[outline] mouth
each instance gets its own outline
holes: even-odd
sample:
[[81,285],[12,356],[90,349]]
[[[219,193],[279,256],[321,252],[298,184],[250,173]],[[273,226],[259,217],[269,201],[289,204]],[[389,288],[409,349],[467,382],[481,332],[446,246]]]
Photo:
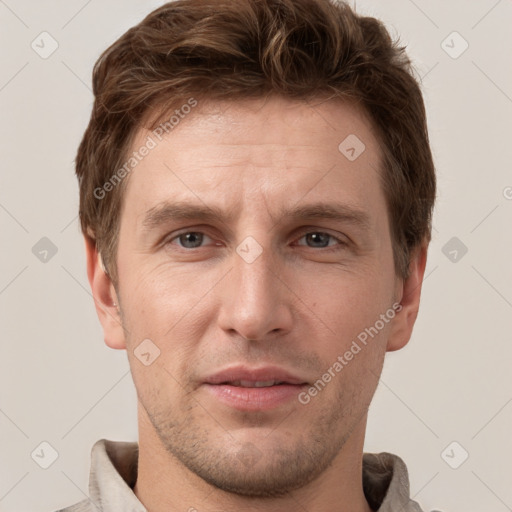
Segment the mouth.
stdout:
[[220,384],[223,385],[229,385],[237,387],[252,388],[256,388],[269,387],[277,385],[289,384],[283,381],[270,380],[264,381],[237,380],[233,381],[227,381]]
[[269,367],[251,368],[238,366],[224,370],[207,378],[203,385],[215,400],[231,408],[246,411],[257,411],[268,410],[282,406],[296,398],[303,388],[309,385],[304,379],[278,367]]

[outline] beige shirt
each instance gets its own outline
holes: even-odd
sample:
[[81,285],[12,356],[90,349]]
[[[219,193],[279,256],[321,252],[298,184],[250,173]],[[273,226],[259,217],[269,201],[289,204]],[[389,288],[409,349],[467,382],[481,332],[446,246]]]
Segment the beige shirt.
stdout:
[[[138,443],[132,442],[117,442],[101,439],[95,443],[92,449],[89,488],[89,498],[57,512],[147,512],[132,490],[137,479]],[[363,485],[366,497],[373,509],[379,512],[422,512],[418,504],[410,499],[408,473],[404,462],[397,456],[387,453],[363,454]]]

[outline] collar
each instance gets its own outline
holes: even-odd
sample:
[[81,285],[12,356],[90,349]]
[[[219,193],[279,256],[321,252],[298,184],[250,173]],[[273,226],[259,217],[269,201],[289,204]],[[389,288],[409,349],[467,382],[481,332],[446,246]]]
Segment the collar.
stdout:
[[[91,464],[89,488],[90,501],[96,506],[91,509],[103,512],[117,512],[121,510],[132,512],[148,512],[132,491],[137,478],[138,442],[120,442],[101,439],[95,443],[91,451]],[[367,452],[363,456],[363,488],[367,499],[373,510],[380,512],[421,512],[420,506],[409,498],[409,480],[406,465],[398,456],[386,452],[377,454]]]

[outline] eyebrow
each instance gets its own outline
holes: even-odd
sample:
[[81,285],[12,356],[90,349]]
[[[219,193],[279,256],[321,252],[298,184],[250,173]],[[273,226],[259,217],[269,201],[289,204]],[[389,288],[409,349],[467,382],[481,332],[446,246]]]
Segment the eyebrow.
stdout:
[[234,211],[226,215],[223,211],[216,207],[203,205],[194,205],[190,203],[178,202],[172,203],[166,201],[157,205],[146,212],[141,226],[146,230],[150,231],[162,225],[172,221],[189,220],[202,220],[212,222],[228,222],[233,216]]
[[[148,232],[173,221],[192,220],[200,220],[206,222],[214,222],[227,223],[233,220],[238,209],[233,208],[225,212],[218,207],[182,202],[172,202],[164,201],[147,211],[142,222],[142,228]],[[299,221],[316,220],[323,219],[349,223],[366,230],[370,229],[371,224],[369,216],[366,212],[358,208],[347,205],[332,203],[314,203],[316,204],[298,206],[279,211],[276,217],[280,219],[276,224],[287,218]]]

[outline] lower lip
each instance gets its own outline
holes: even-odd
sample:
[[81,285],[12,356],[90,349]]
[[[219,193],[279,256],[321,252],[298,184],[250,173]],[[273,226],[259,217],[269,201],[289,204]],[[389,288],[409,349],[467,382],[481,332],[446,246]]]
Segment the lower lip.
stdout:
[[285,384],[266,387],[254,388],[239,387],[225,384],[214,385],[212,384],[204,384],[205,388],[221,402],[233,408],[248,411],[258,411],[271,409],[297,398],[299,394],[307,385],[297,385]]

